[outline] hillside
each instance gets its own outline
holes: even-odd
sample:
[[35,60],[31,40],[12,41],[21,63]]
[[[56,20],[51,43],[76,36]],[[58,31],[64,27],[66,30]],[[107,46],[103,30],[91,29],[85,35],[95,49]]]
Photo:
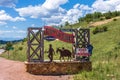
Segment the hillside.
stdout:
[[65,22],[65,26],[63,27],[62,25],[59,27],[64,28],[71,28],[84,27],[84,28],[88,27],[86,28],[91,27],[97,26],[113,21],[111,20],[115,20],[119,18],[120,18],[120,11],[112,11],[114,12],[109,11],[105,13],[98,12],[90,13],[89,13],[84,16],[79,18],[77,22],[75,24],[71,24],[71,23],[67,21]]
[[97,26],[105,24],[111,22],[112,20],[119,19],[120,17],[115,17],[113,18],[101,21],[93,22],[95,23],[90,23],[89,26]]
[[[95,34],[92,33],[92,32],[95,28],[95,27],[91,27],[90,29],[91,33],[90,35],[91,43],[94,47],[93,52],[93,54],[91,58],[93,69],[91,72],[81,72],[78,74],[74,75],[74,79],[77,80],[108,80],[112,79],[113,80],[119,80],[120,78],[120,67],[119,69],[120,63],[120,55],[119,57],[120,49],[120,19],[115,20],[117,21],[110,20],[112,21],[105,24],[99,26],[95,26],[97,27],[101,27],[106,26],[108,29],[108,31]],[[16,43],[14,46],[15,49],[11,51],[10,52],[10,57],[9,59],[22,61],[26,61],[26,52],[27,46],[26,42],[18,42],[20,43]],[[51,42],[45,41],[45,51],[48,50],[48,45],[51,43],[55,49],[55,51],[57,47],[61,47],[63,46],[71,50],[71,44],[66,43],[59,41],[55,41]],[[3,53],[5,54],[0,55],[1,56],[7,58],[7,53]],[[53,57],[56,59],[58,59],[58,54],[57,54]],[[78,27],[81,25],[77,24],[74,24],[73,27],[77,25]],[[47,60],[47,53],[45,53],[45,57]],[[22,49],[19,48],[22,47]],[[86,22],[85,24],[87,24]]]

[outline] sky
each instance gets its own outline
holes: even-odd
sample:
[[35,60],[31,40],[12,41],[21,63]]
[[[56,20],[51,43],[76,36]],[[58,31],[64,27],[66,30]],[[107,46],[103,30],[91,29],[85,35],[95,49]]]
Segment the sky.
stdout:
[[89,13],[97,12],[101,12],[103,13],[109,11],[120,11],[120,0],[0,0],[0,40],[9,40],[22,39],[26,37],[27,35],[27,28],[30,27],[42,27],[46,25],[58,25],[56,26],[63,24],[67,21],[71,24],[73,24],[77,22],[78,20],[78,18],[82,17]]

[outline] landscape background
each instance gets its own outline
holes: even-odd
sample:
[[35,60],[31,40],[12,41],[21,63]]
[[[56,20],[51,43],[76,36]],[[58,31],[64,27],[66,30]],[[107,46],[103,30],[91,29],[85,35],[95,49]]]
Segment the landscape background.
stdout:
[[[94,46],[93,53],[91,57],[92,65],[92,71],[89,72],[83,71],[73,75],[75,80],[119,80],[120,78],[120,67],[119,69],[120,63],[120,54],[119,56],[120,50],[120,16],[120,12],[119,11],[115,11],[113,12],[109,11],[105,13],[96,12],[91,14],[87,14],[87,15],[81,18],[79,18],[79,22],[71,25],[68,21],[67,23],[66,21],[65,26],[59,26],[60,30],[62,28],[70,29],[68,28],[73,28],[73,29],[81,27],[82,28],[89,28],[90,30],[90,41],[93,46]],[[27,44],[27,39],[24,39],[20,42],[13,43],[13,45],[14,49],[9,51],[10,55],[10,57],[8,58],[8,56],[7,51],[1,55],[0,56],[5,58],[14,60],[21,61],[25,61],[27,60],[26,56]],[[49,44],[53,44],[53,48],[56,50],[57,47],[64,47],[69,49],[70,50],[72,49],[72,45],[58,40],[54,40],[56,41],[44,41],[45,45],[45,51],[49,49],[48,48]],[[54,59],[58,59],[59,55],[59,54],[56,53],[55,57],[54,55]],[[47,56],[49,54],[45,53],[45,59],[48,59]]]

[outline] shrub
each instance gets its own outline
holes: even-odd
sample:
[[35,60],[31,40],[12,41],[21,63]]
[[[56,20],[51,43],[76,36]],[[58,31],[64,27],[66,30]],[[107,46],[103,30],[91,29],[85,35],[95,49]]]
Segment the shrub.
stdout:
[[117,19],[113,19],[113,21],[117,21]]
[[99,29],[97,26],[93,31],[93,35],[94,34],[98,33]]
[[104,32],[108,30],[108,27],[104,26],[102,28]]
[[92,33],[95,34],[102,32],[106,32],[108,29],[108,27],[104,26],[102,27],[97,28],[99,27],[97,27],[94,29]]
[[103,21],[105,19],[101,17],[100,20]]
[[23,50],[23,47],[19,47],[19,50]]
[[107,19],[111,19],[111,16],[108,15],[104,17]]
[[105,18],[107,19],[111,19],[112,18],[112,14],[110,10],[109,12],[105,13],[104,14]]

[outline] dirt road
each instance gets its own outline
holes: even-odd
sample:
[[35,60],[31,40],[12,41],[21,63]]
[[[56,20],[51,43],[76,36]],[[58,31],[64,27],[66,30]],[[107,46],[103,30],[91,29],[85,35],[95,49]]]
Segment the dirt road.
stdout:
[[109,22],[113,21],[113,19],[119,19],[120,17],[116,17],[114,18],[113,18],[101,21],[98,21],[90,24],[90,26],[97,26],[105,24]]
[[50,76],[38,75],[34,75],[26,72],[25,65],[23,62],[8,60],[0,57],[0,80],[73,80],[72,77],[73,76],[67,75],[54,76]]

